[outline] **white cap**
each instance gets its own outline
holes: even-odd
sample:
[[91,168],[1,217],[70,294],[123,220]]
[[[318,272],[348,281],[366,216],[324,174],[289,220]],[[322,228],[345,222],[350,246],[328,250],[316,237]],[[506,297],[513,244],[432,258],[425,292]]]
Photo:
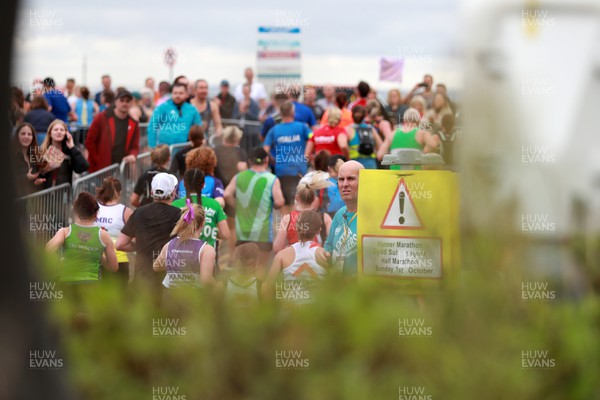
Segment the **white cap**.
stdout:
[[173,175],[166,173],[159,173],[154,176],[151,184],[152,196],[156,198],[162,199],[170,197],[174,190],[176,189],[178,182],[177,178]]

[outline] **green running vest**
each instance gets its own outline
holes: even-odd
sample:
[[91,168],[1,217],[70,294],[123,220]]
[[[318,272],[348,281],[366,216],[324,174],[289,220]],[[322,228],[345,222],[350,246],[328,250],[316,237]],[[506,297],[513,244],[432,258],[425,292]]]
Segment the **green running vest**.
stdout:
[[256,172],[251,170],[247,170],[239,173],[236,179],[236,209],[235,220],[237,240],[242,241],[272,242],[271,218],[273,209],[272,192],[272,188],[277,176],[269,172]]
[[98,281],[101,277],[101,259],[102,255],[105,250],[105,245],[101,242],[100,235],[101,228],[96,226],[82,226],[75,224],[71,224],[69,233],[64,242],[64,263],[62,272],[60,278],[61,281],[71,282],[86,281]]

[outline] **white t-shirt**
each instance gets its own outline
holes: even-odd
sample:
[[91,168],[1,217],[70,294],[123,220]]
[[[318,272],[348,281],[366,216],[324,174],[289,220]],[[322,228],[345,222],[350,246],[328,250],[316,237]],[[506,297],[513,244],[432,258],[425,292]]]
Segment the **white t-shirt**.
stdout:
[[[250,97],[257,102],[262,99],[267,99],[268,97],[265,87],[262,83],[253,81],[251,88]],[[234,98],[235,96],[237,102],[242,102],[244,98],[242,88],[243,90],[243,84],[238,84],[235,89],[234,94]]]

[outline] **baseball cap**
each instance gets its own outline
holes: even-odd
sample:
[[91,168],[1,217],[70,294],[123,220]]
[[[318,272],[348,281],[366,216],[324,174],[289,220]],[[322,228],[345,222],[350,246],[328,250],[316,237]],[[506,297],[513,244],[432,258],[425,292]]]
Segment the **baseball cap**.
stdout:
[[118,92],[115,99],[120,99],[124,97],[128,97],[131,99],[133,99],[133,95],[127,90],[122,90]]
[[141,93],[137,91],[135,91],[131,93],[133,98],[134,98],[138,100],[140,100],[142,97]]
[[159,173],[154,176],[151,185],[152,193],[152,197],[160,199],[164,199],[170,197],[173,192],[177,186],[178,182],[177,178],[173,175],[166,173]]
[[220,86],[229,86],[229,82],[227,80],[223,80],[220,82]]

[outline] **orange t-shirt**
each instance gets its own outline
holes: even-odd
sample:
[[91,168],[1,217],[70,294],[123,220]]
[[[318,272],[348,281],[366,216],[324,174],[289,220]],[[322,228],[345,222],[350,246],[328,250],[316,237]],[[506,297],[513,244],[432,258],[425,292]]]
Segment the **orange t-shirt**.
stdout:
[[[341,110],[341,118],[339,123],[337,126],[341,128],[344,128],[349,125],[353,124],[352,113],[349,109],[345,108]],[[328,124],[328,110],[326,110],[323,115],[320,122],[321,126],[327,126]]]

